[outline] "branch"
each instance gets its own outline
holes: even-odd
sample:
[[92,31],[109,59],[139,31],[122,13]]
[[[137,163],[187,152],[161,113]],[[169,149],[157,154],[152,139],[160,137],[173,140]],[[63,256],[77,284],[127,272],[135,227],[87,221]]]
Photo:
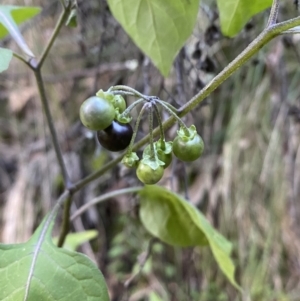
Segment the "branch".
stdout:
[[70,229],[70,210],[72,202],[72,195],[69,195],[64,204],[64,209],[63,222],[57,245],[58,247],[62,247],[63,246],[67,235]]
[[15,52],[13,52],[13,56],[18,59],[24,63],[28,66],[30,67],[30,65],[26,59],[22,56]]
[[44,50],[41,55],[39,62],[38,61],[36,68],[40,70],[44,62],[47,57],[49,52],[53,45],[58,35],[60,30],[67,20],[72,8],[72,1],[68,1],[68,3],[66,7],[63,2],[62,0],[61,2],[63,7],[63,11],[57,22],[54,30]]
[[269,18],[267,24],[267,28],[272,26],[272,25],[276,24],[279,11],[279,0],[273,0],[273,3],[271,9]]
[[66,188],[68,188],[72,185],[68,175],[67,172],[63,159],[62,153],[60,149],[60,148],[56,131],[54,126],[54,122],[50,111],[49,104],[46,94],[44,84],[41,73],[41,69],[33,69],[37,84],[42,104],[43,108],[45,112],[47,123],[50,130],[52,141],[58,161],[64,181],[64,184]]
[[40,60],[36,63],[35,59],[31,59],[28,63],[29,67],[33,70],[36,80],[42,104],[43,108],[45,112],[47,123],[49,128],[57,159],[63,176],[65,188],[69,189],[72,184],[70,180],[63,160],[63,156],[60,148],[56,131],[54,125],[53,117],[52,117],[49,106],[49,102],[46,95],[44,83],[41,72],[41,68],[54,42],[57,37],[60,30],[69,16],[72,6],[71,0],[69,1],[67,6],[63,6],[63,12],[58,20],[55,28],[50,39],[47,44],[41,56]]
[[135,193],[140,191],[144,187],[133,187],[129,188],[121,189],[120,190],[109,192],[98,197],[93,199],[84,205],[79,208],[71,217],[70,220],[72,221],[74,220],[83,213],[93,206],[114,197],[125,194],[131,193]]
[[[266,44],[271,40],[285,31],[292,28],[300,25],[300,17],[298,17],[287,21],[279,23],[271,27],[266,28],[249,46],[228,65],[197,94],[189,101],[178,110],[178,115],[181,117],[188,113],[198,105],[228,78],[238,69],[244,64]],[[89,183],[97,178],[116,165],[122,160],[124,153],[105,165],[99,170],[74,184],[70,192],[76,192]],[[151,136],[148,134],[133,146],[133,151],[135,151],[147,143]],[[176,121],[175,117],[171,117],[162,124],[165,131],[172,126]],[[159,136],[159,126],[153,132],[153,137]],[[275,0],[273,6],[278,2]]]
[[277,24],[271,27],[265,29],[253,42],[249,44],[247,48],[241,53],[215,77],[196,95],[189,101],[179,109],[179,116],[181,117],[185,115],[193,109],[198,105],[209,95],[227,79],[238,69],[243,65],[255,54],[266,44],[271,40],[285,31],[296,26],[300,25],[300,17],[298,17],[293,19],[283,22]]

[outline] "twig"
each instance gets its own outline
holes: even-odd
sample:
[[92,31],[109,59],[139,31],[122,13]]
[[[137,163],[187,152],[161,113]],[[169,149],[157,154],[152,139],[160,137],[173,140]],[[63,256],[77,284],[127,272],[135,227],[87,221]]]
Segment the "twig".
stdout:
[[49,104],[46,94],[44,84],[41,73],[41,69],[33,69],[37,84],[42,104],[43,108],[45,112],[47,122],[50,132],[57,159],[61,170],[64,181],[64,184],[66,188],[70,188],[72,184],[67,173],[66,167],[63,160],[63,156],[61,151],[60,148],[56,131],[54,126],[54,122],[50,111]]
[[[62,0],[63,11],[60,17],[57,22],[54,30],[51,37],[46,46],[38,62],[34,59],[32,59],[28,62],[28,66],[33,70],[38,88],[43,108],[45,112],[47,122],[50,132],[57,159],[59,164],[64,181],[64,185],[68,194],[68,199],[65,206],[63,225],[60,236],[58,244],[61,247],[69,230],[69,214],[71,203],[72,198],[72,194],[69,190],[72,184],[68,175],[65,164],[63,160],[63,156],[60,148],[58,139],[54,124],[53,118],[49,106],[49,102],[47,98],[44,83],[41,72],[41,69],[45,60],[46,59],[51,48],[58,35],[59,32],[62,27],[67,19],[71,11],[72,7],[72,1],[70,0],[66,6]],[[61,202],[58,201],[56,205],[57,205]],[[57,207],[55,206],[52,212]]]
[[255,54],[265,45],[271,40],[285,31],[296,26],[300,25],[300,17],[297,17],[284,22],[278,23],[271,27],[266,28],[253,42],[249,44],[247,48],[243,51],[217,75],[196,95],[184,105],[179,109],[179,116],[181,117],[185,115],[193,109],[198,105],[237,70],[243,65]]
[[56,25],[51,37],[46,46],[38,63],[35,59],[31,59],[27,64],[33,70],[38,88],[43,108],[44,109],[48,126],[49,127],[52,140],[58,162],[63,176],[65,188],[69,189],[71,187],[72,183],[71,183],[63,160],[63,156],[60,148],[56,131],[54,125],[53,117],[52,117],[49,106],[49,102],[46,95],[44,83],[41,72],[41,68],[54,42],[57,37],[60,30],[64,24],[68,17],[72,7],[71,1],[69,1],[67,7],[62,3],[64,9]]
[[[279,23],[269,28],[267,28],[239,55],[226,67],[210,82],[197,94],[178,110],[178,115],[181,117],[185,115],[198,105],[218,87],[255,54],[266,44],[275,37],[279,35],[283,32],[300,24],[300,17],[298,17],[287,21]],[[122,154],[105,165],[99,170],[74,184],[74,187],[70,190],[73,192],[77,191],[106,172],[108,170],[113,167],[121,161],[125,153]],[[133,146],[133,152],[149,142],[150,135],[148,134]],[[162,124],[165,131],[174,124],[176,120],[174,117],[170,117]],[[158,126],[157,128],[153,130],[153,137],[159,136],[160,131]]]
[[68,2],[67,6],[64,5],[62,1],[61,0],[63,8],[64,9],[60,17],[57,22],[54,30],[43,52],[42,53],[38,63],[37,64],[36,69],[40,69],[42,66],[44,62],[47,57],[49,52],[57,37],[60,30],[67,20],[72,8],[72,1],[68,1]]
[[267,24],[267,28],[275,24],[276,24],[278,16],[279,10],[279,4],[280,0],[273,0],[273,2],[270,13],[269,18]]
[[29,66],[29,64],[27,60],[22,56],[15,52],[13,52],[13,56],[15,57],[24,63],[28,66]]
[[70,210],[72,202],[72,195],[69,195],[69,196],[65,202],[64,205],[64,210],[63,221],[57,245],[58,247],[62,247],[63,246],[67,235],[70,229]]
[[143,187],[132,187],[130,188],[120,189],[120,190],[109,192],[98,197],[93,199],[84,205],[79,208],[71,217],[70,220],[73,221],[83,213],[93,206],[100,203],[112,198],[116,197],[120,195],[132,193],[136,193],[140,191]]

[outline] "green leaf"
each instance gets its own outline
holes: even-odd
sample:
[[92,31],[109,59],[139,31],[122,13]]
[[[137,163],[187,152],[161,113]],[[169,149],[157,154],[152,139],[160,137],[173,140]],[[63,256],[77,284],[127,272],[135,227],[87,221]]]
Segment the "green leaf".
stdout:
[[225,0],[227,1],[221,0],[217,0],[218,7],[220,15],[220,20],[222,33],[227,36],[232,37],[236,35],[244,26],[249,20],[253,16],[271,6],[273,0]]
[[66,22],[66,26],[73,28],[77,27],[77,9],[75,8],[74,7],[71,11],[69,16]]
[[[88,230],[86,231],[73,233],[69,233],[67,236],[63,248],[72,251],[76,251],[78,247],[84,243],[97,237],[98,233],[96,230]],[[58,239],[56,236],[54,239],[53,237],[53,242],[56,246],[57,245]]]
[[17,26],[23,22],[33,17],[40,12],[40,8],[36,7],[26,7],[16,6],[4,5],[0,5],[0,39],[4,37],[9,33],[19,46],[24,52],[26,54],[34,58],[32,51],[30,50]]
[[191,35],[195,24],[199,6],[199,0],[112,0],[108,0],[111,12],[140,49],[149,57],[164,76],[169,74],[173,61],[181,47],[183,46],[187,38]]
[[84,300],[91,301],[108,301],[109,299],[105,281],[102,274],[94,263],[89,258],[82,254],[58,248],[52,243],[51,234],[53,223],[49,224],[49,219],[45,219],[28,242],[20,244],[10,245],[0,244],[0,300],[11,301],[33,301],[37,300],[66,301],[80,301]]
[[220,268],[234,286],[238,289],[240,289],[234,278],[234,272],[235,268],[230,256],[232,247],[230,242],[213,228],[202,213],[191,204],[178,195],[159,186],[146,186],[139,192],[140,198],[140,217],[143,224],[150,233],[165,242],[175,246],[202,246],[209,245],[216,260]]
[[12,51],[8,49],[0,48],[0,72],[7,70],[9,66],[9,64],[11,60],[13,55]]

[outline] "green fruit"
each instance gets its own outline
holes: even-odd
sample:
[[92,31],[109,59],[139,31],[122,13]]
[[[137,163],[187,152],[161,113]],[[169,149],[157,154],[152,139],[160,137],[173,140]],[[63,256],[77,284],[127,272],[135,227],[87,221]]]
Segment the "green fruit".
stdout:
[[167,154],[163,152],[163,151],[159,149],[157,152],[158,159],[165,163],[165,165],[163,167],[164,169],[168,167],[171,164],[172,160],[172,153]]
[[193,161],[199,158],[203,152],[204,148],[204,144],[202,138],[197,134],[192,138],[186,137],[182,137],[178,136],[174,139],[173,144],[173,152],[176,157],[181,160],[184,161],[188,162]]
[[80,108],[80,119],[84,126],[91,130],[95,130],[97,131],[105,129],[110,126],[115,116],[115,111],[114,107],[111,102],[104,98],[93,96],[83,102]]
[[161,166],[159,166],[155,169],[152,168],[147,164],[142,161],[139,162],[136,173],[138,178],[141,182],[145,184],[150,185],[157,183],[163,176],[164,172],[164,168]]

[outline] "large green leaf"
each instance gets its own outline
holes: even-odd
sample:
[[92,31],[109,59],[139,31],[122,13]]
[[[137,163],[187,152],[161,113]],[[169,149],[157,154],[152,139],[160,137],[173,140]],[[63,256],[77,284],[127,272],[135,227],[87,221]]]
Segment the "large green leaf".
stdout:
[[220,16],[221,29],[224,35],[231,37],[237,34],[244,26],[248,22],[251,17],[267,8],[271,6],[273,0],[217,0],[218,7]]
[[17,25],[33,17],[40,12],[40,8],[36,7],[26,7],[6,5],[0,5],[0,39],[4,37],[9,33],[10,33],[12,37],[23,51],[28,55],[33,57],[34,56],[32,52],[29,48],[19,30]]
[[109,299],[105,281],[102,274],[97,267],[89,258],[82,254],[58,248],[52,243],[51,234],[53,223],[49,226],[47,224],[48,218],[40,226],[28,242],[23,244],[9,245],[0,244],[0,300],[11,301],[68,301],[80,301],[84,300],[91,301],[108,301]]
[[142,51],[151,58],[152,61],[164,76],[168,75],[174,59],[176,55],[186,40],[192,33],[196,20],[197,14],[199,7],[199,0],[111,0],[107,1],[114,16],[120,23],[124,29]]
[[8,69],[10,61],[11,61],[13,55],[12,51],[8,49],[0,48],[0,72],[5,71],[7,69]]
[[191,204],[178,195],[159,186],[146,186],[139,192],[140,198],[140,217],[143,224],[150,233],[165,242],[175,246],[200,246],[209,245],[216,260],[220,268],[230,281],[236,288],[240,289],[234,278],[235,267],[230,257],[232,247],[230,242],[213,228],[202,213]]

